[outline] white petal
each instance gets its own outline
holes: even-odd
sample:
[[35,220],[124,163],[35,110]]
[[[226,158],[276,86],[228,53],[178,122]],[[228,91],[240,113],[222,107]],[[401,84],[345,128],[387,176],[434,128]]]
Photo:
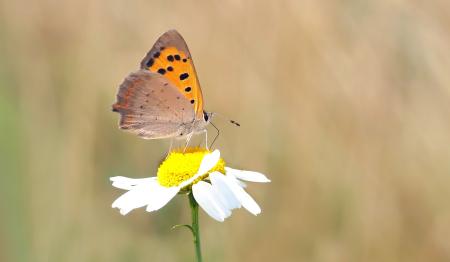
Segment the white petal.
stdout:
[[227,175],[228,176],[224,176],[226,181],[227,181],[227,184],[236,197],[240,202],[244,208],[245,208],[251,213],[255,215],[256,215],[262,212],[259,206],[248,193],[235,182],[235,180]]
[[135,186],[141,183],[142,183],[157,179],[156,178],[156,177],[145,178],[137,179],[129,178],[121,176],[114,176],[116,177],[111,177],[110,180],[111,181],[113,182],[112,185],[113,186],[120,189],[130,190]]
[[153,189],[152,192],[152,200],[148,205],[146,209],[147,212],[150,212],[155,211],[161,208],[167,204],[179,191],[181,187],[164,187],[158,184],[158,186]]
[[[122,215],[125,215],[134,209],[139,208],[144,206],[148,206],[146,211],[153,211],[159,209],[165,205],[171,199],[178,193],[179,189],[178,187],[167,188],[160,185],[155,178],[148,179],[134,179],[138,182],[134,185],[128,184],[131,188],[128,192],[125,193],[113,202],[112,207],[115,208],[119,208]],[[120,184],[120,186],[124,186],[126,183],[124,184]]]
[[256,182],[263,183],[272,182],[263,174],[258,172],[250,171],[239,170],[227,167],[225,167],[226,173],[234,176],[239,179],[251,182]]
[[212,172],[209,177],[214,191],[221,201],[225,207],[226,207],[231,210],[232,209],[238,208],[242,207],[240,202],[229,187],[224,177],[224,175],[219,172]]
[[216,149],[211,153],[204,156],[200,165],[199,169],[197,173],[201,175],[205,174],[206,173],[214,167],[215,167],[218,162],[220,158],[220,151]]
[[247,184],[244,182],[238,179],[234,176],[228,173],[227,176],[240,186],[240,187],[245,188],[247,187]]
[[151,192],[154,185],[157,181],[146,181],[145,183],[141,183],[136,185],[129,191],[125,193],[113,202],[112,207],[115,208],[119,208],[122,215],[125,215],[134,209],[142,207],[149,204],[153,200],[152,198],[153,196]]
[[225,218],[231,215],[231,211],[227,209],[222,205],[215,195],[212,188],[211,184],[207,183],[203,181],[200,181],[192,186],[192,191],[195,199],[199,205],[203,208],[205,212],[213,218],[218,221],[223,222]]

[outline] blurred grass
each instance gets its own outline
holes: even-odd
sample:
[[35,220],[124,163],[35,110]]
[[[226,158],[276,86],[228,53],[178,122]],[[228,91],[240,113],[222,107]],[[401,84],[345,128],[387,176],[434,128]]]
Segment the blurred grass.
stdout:
[[168,147],[168,142],[142,140],[117,130],[117,115],[110,112],[117,86],[128,73],[136,69],[140,60],[161,33],[174,27],[183,34],[191,49],[206,99],[206,109],[222,113],[242,123],[238,130],[217,119],[222,132],[217,145],[232,166],[265,172],[272,180],[270,185],[249,187],[250,192],[262,206],[263,214],[255,218],[243,211],[236,211],[230,220],[220,225],[202,213],[201,220],[205,261],[450,261],[450,120],[450,5],[448,1],[287,1],[88,1],[14,1],[0,0],[0,261],[192,261],[193,250],[188,232],[168,230],[171,225],[189,221],[187,199],[178,198],[156,214],[147,214],[142,209],[122,218],[109,204],[121,193],[110,186],[108,177],[118,175],[141,177],[152,175]]

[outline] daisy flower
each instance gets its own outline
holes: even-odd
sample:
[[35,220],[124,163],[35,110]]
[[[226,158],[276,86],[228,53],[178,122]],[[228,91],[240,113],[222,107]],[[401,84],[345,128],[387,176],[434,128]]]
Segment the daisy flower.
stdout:
[[171,152],[158,168],[157,177],[135,179],[119,176],[109,178],[113,186],[127,191],[112,203],[112,207],[119,209],[121,214],[125,215],[137,208],[146,207],[146,211],[150,212],[158,210],[166,205],[176,194],[189,194],[191,202],[195,199],[196,203],[210,216],[216,220],[222,222],[231,215],[233,209],[243,207],[255,216],[261,213],[261,209],[254,199],[243,189],[247,186],[244,181],[266,183],[270,181],[266,176],[258,172],[238,170],[226,166],[224,161],[220,156],[219,150],[210,151],[199,148],[189,148],[184,152]]

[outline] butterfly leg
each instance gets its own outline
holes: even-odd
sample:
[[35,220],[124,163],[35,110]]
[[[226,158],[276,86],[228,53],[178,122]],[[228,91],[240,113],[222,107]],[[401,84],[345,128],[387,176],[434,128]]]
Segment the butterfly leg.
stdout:
[[187,137],[185,146],[183,152],[184,153],[189,144],[190,141],[193,135],[193,131],[192,133],[190,133]]
[[168,152],[166,156],[166,159],[168,157],[172,149],[173,144],[173,140],[175,139],[171,138],[170,140],[170,144]]
[[207,150],[209,150],[208,143],[208,134],[206,128],[204,132],[205,134],[205,146]]

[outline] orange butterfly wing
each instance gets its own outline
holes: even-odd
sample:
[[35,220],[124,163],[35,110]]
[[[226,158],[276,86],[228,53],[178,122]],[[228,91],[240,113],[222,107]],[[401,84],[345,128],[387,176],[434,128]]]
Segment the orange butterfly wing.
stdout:
[[163,34],[156,42],[152,48],[141,62],[141,69],[146,69],[162,75],[168,79],[193,106],[196,117],[198,119],[203,117],[203,98],[202,93],[192,58],[186,43],[180,34],[175,30],[170,30]]

